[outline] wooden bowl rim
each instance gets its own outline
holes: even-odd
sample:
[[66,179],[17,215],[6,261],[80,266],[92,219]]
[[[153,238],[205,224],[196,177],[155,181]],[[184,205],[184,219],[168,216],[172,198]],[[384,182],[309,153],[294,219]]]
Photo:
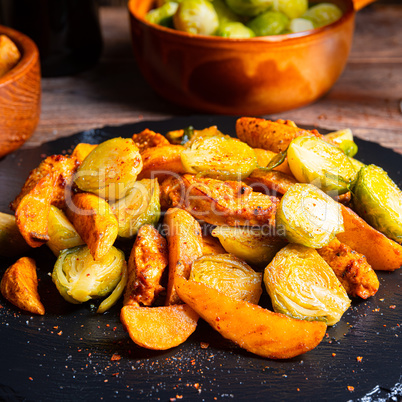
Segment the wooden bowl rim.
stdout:
[[22,33],[11,28],[4,26],[0,25],[0,35],[3,34],[8,36],[17,46],[21,53],[21,58],[15,67],[14,67],[2,77],[0,79],[0,88],[10,83],[15,81],[21,77],[27,74],[36,63],[39,57],[39,52],[37,47],[35,43],[29,37]]
[[[328,25],[310,30],[294,33],[238,39],[240,38],[226,38],[215,36],[211,36],[192,34],[161,26],[150,22],[136,12],[134,5],[145,0],[129,0],[127,5],[130,16],[143,24],[156,31],[160,31],[160,34],[166,34],[179,39],[190,41],[192,40],[199,44],[203,43],[205,46],[209,43],[214,45],[221,44],[258,44],[282,45],[297,41],[315,38],[315,37],[332,30],[336,30],[344,24],[348,20],[354,17],[356,11],[354,5],[353,0],[340,0],[337,2],[345,4],[345,10],[341,18]],[[154,3],[154,0],[149,1]],[[320,2],[326,2],[324,0]]]

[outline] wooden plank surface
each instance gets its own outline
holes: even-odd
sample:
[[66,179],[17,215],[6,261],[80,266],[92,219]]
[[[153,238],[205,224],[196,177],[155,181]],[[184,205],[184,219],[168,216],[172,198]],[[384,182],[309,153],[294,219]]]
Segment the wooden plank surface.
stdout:
[[[348,64],[339,80],[328,94],[315,103],[303,108],[278,114],[270,117],[291,119],[302,125],[317,125],[331,129],[350,127],[359,137],[381,143],[402,153],[402,31],[399,24],[402,19],[402,4],[388,1],[379,1],[358,12],[353,47]],[[174,116],[195,114],[196,112],[177,107],[162,99],[145,83],[138,70],[132,52],[127,11],[125,7],[102,7],[100,15],[104,42],[104,49],[100,62],[90,70],[70,77],[42,79],[42,111],[40,124],[34,134],[24,147],[32,147],[47,141],[88,129],[108,125],[116,125],[144,120],[158,120]]]

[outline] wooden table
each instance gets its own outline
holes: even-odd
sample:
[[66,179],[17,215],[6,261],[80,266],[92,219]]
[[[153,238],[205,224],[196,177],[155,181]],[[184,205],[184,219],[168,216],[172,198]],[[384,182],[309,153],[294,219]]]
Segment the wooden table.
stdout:
[[[352,50],[349,61],[342,75],[331,91],[316,103],[303,108],[278,114],[270,117],[291,119],[302,125],[317,125],[331,129],[350,127],[356,135],[362,138],[378,142],[402,153],[402,30],[399,25],[402,18],[402,4],[388,0],[375,3],[360,11],[356,18],[356,28]],[[43,78],[42,83],[42,111],[40,123],[34,134],[24,147],[33,147],[44,142],[91,128],[107,125],[117,125],[145,120],[165,119],[173,116],[193,114],[197,112],[177,107],[160,98],[144,81],[137,67],[132,51],[129,30],[128,14],[125,7],[102,7],[100,13],[104,42],[104,51],[99,63],[92,69],[74,76],[58,78]]]

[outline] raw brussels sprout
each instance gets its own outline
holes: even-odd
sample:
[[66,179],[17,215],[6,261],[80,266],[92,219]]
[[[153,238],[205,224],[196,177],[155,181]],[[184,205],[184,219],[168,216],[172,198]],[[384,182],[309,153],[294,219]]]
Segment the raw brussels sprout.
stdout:
[[49,215],[48,224],[48,234],[50,239],[47,243],[47,245],[55,255],[57,258],[62,250],[72,248],[84,244],[84,242],[64,213],[64,212],[54,206],[51,206]]
[[118,235],[125,238],[130,238],[136,235],[141,226],[145,224],[150,224],[154,225],[158,222],[160,215],[160,191],[158,181],[157,179],[143,179],[143,180],[136,182],[130,189],[125,197],[115,202],[111,207],[117,218],[119,226]]
[[250,264],[259,266],[264,265],[264,267],[287,242],[283,239],[264,232],[263,228],[234,227],[226,226],[217,226],[212,232],[213,237],[218,237],[222,245],[226,251],[245,261]]
[[226,23],[221,23],[218,30],[216,34],[218,36],[229,38],[251,38],[255,36],[254,32],[249,28],[244,25],[243,23],[239,22],[224,22]]
[[214,137],[200,138],[193,142],[190,148],[185,150],[181,154],[181,161],[186,172],[193,174],[202,173],[210,177],[218,178],[224,180],[240,180],[250,175],[257,166],[257,160],[253,149],[243,142],[236,139],[219,136]]
[[331,268],[315,249],[295,244],[289,244],[278,253],[264,271],[264,283],[272,301],[274,311],[288,315],[294,318],[310,320],[325,320],[328,325],[333,325],[337,323],[343,314],[350,306],[350,301],[344,289]]
[[150,10],[145,17],[148,21],[152,23],[169,27],[173,26],[173,16],[176,12],[179,6],[177,2],[167,2],[159,7],[155,9]]
[[287,239],[291,242],[301,244],[308,247],[320,248],[326,245],[339,233],[344,231],[342,214],[340,205],[326,194],[311,184],[303,184],[297,183],[288,190],[282,198],[277,210],[276,217],[278,230],[284,230]]
[[375,228],[398,243],[402,243],[402,192],[383,169],[374,165],[369,165],[360,169],[357,179],[352,188],[353,198],[353,206],[357,213]]
[[224,0],[212,0],[212,4],[218,16],[219,22],[220,25],[229,22],[241,22],[241,18],[237,15],[229,8]]
[[30,249],[30,248],[19,231],[14,215],[4,213],[0,212],[0,256],[10,257],[23,254]]
[[[112,246],[108,254],[98,261],[94,261],[87,246],[78,246],[73,248],[64,250],[60,253],[53,270],[52,279],[62,297],[67,301],[74,304],[82,303],[92,299],[105,296],[111,293],[118,285],[122,280],[126,280],[126,265],[123,252]],[[108,308],[112,306],[124,290],[123,284],[119,288],[120,294],[117,292],[113,293],[113,297],[107,301]]]
[[308,0],[274,0],[274,7],[273,5],[274,10],[279,11],[283,13],[290,19],[295,19],[303,15],[307,11],[308,7]]
[[295,33],[314,29],[314,25],[313,24],[310,20],[303,18],[295,18],[290,21],[290,23],[288,27],[291,33]]
[[262,292],[261,284],[262,278],[262,274],[256,272],[249,266],[245,262],[230,254],[219,254],[217,255],[209,254],[199,258],[193,262],[190,275],[190,280],[203,283],[210,286],[231,297],[257,304]]
[[324,135],[325,138],[330,140],[334,143],[341,149],[342,149],[347,156],[352,157],[356,155],[358,148],[354,141],[353,136],[351,129],[348,128],[340,130]]
[[246,24],[251,29],[252,29],[256,36],[265,36],[281,34],[289,24],[289,20],[286,15],[280,12],[276,11],[267,11],[259,15]]
[[312,183],[321,189],[326,192],[334,192],[334,196],[348,192],[351,182],[355,179],[357,174],[351,162],[344,152],[334,145],[315,137],[296,137],[290,144],[287,151],[287,158],[289,166],[293,174],[298,181],[304,183]]
[[273,0],[226,0],[227,5],[237,14],[250,17],[255,16],[263,12],[269,8],[273,5]]
[[335,4],[329,3],[320,3],[308,9],[302,16],[303,18],[310,19],[313,23],[315,27],[319,27],[327,25],[332,23],[341,18],[343,12]]
[[218,16],[212,4],[207,0],[183,0],[179,5],[178,9],[173,18],[174,25],[175,29],[193,34],[206,35],[213,35],[219,26]]
[[142,160],[138,148],[135,144],[132,139],[126,139],[117,137],[106,141],[98,145],[84,160],[78,169],[74,180],[76,184],[82,191],[94,193],[101,197],[111,200],[120,198],[125,195],[126,190],[133,184],[142,168]]

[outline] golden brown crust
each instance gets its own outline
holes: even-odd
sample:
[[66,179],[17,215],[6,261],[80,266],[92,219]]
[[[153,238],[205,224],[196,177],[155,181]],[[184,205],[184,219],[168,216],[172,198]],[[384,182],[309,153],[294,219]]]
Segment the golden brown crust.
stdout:
[[348,294],[353,297],[359,296],[364,299],[374,295],[378,290],[379,286],[379,282],[376,274],[363,255],[355,251],[335,238],[326,246],[317,250],[320,255],[331,267]]
[[141,132],[133,135],[132,138],[138,148],[141,155],[145,150],[149,148],[161,146],[170,145],[169,141],[161,134],[155,132],[147,128]]
[[74,149],[71,155],[72,158],[76,158],[79,163],[82,163],[85,158],[90,154],[90,152],[98,146],[97,144],[79,143]]
[[254,189],[254,190],[272,194],[274,193],[278,193],[283,195],[289,188],[299,182],[292,176],[290,176],[282,172],[273,170],[267,172],[257,169],[252,172],[252,174],[243,181]]
[[34,314],[44,315],[45,309],[40,300],[40,297],[37,289],[38,285],[35,262],[32,258],[22,257],[5,271],[0,286],[2,295],[13,304],[21,309]]
[[124,305],[136,305],[151,306],[158,295],[164,289],[160,284],[160,280],[163,273],[168,264],[168,257],[167,242],[152,225],[145,225],[140,228],[138,233],[128,261],[128,280],[124,297]]

